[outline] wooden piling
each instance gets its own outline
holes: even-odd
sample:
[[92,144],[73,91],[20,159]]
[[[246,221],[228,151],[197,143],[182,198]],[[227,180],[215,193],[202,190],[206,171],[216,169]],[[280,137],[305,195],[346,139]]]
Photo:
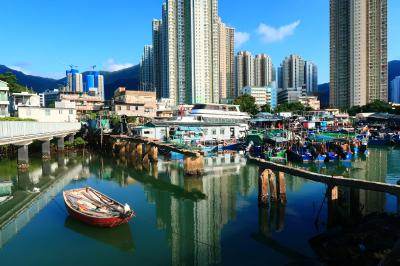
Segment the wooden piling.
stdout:
[[158,148],[155,146],[151,146],[150,149],[149,153],[148,153],[150,161],[153,162],[157,162],[158,160]]
[[262,172],[259,177],[258,188],[259,188],[258,199],[259,205],[263,205],[266,206],[268,205],[269,179],[269,172],[271,172],[267,169],[263,170],[261,170]]
[[286,190],[285,173],[283,172],[279,172],[278,175],[278,181],[279,195],[279,199],[281,203],[286,203]]
[[277,192],[276,177],[275,173],[273,171],[269,170],[269,179],[270,187],[271,201],[273,202],[277,202],[278,200]]
[[136,154],[137,158],[139,161],[142,160],[143,156],[143,147],[141,143],[140,143],[136,145]]
[[204,158],[201,156],[194,157],[188,156],[187,155],[184,159],[184,169],[185,175],[190,175],[192,176],[199,175],[203,174],[204,170]]
[[338,190],[338,186],[329,186],[330,193],[330,197],[329,200],[333,201],[337,201],[339,196],[338,193],[339,193]]

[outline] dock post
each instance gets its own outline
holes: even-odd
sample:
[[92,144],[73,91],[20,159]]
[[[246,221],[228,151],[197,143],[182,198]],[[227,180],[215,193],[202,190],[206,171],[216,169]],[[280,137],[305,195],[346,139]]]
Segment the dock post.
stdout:
[[130,141],[127,141],[126,145],[125,146],[125,155],[129,154],[131,151],[131,146]]
[[142,143],[138,143],[136,146],[136,153],[138,161],[141,161],[143,158],[143,147]]
[[281,203],[286,203],[286,187],[285,176],[284,172],[279,172],[278,175],[278,181],[279,195],[279,199]]
[[278,199],[277,194],[276,176],[274,172],[270,170],[269,175],[270,188],[271,200],[273,202],[277,202]]
[[73,145],[74,143],[75,137],[74,139],[75,135],[73,134],[72,134],[68,137],[68,141]]
[[42,159],[45,160],[49,160],[50,158],[50,140],[46,140],[42,142]]
[[258,199],[259,205],[267,206],[268,204],[268,193],[269,187],[268,189],[269,183],[269,174],[270,170],[268,169],[264,169],[266,170],[260,170],[262,171],[259,177],[258,188],[259,188]]
[[46,177],[49,176],[50,176],[51,172],[51,163],[49,159],[43,159],[42,162],[42,175]]
[[61,168],[65,167],[65,157],[63,153],[59,153],[57,156],[57,159],[58,167]]
[[149,153],[147,154],[149,154],[149,158],[151,162],[157,162],[158,160],[158,148],[155,146],[151,146],[150,149]]
[[19,170],[25,170],[29,168],[29,154],[28,147],[30,143],[23,143],[25,144],[18,145],[18,153],[17,166]]
[[57,142],[57,151],[59,152],[63,152],[64,150],[64,136],[60,136],[62,137],[58,137]]
[[328,185],[329,194],[328,192],[329,200],[332,201],[337,201],[339,196],[338,193],[338,187],[336,186]]
[[185,156],[184,159],[184,171],[185,175],[190,175],[192,176],[199,175],[203,174],[204,170],[204,160],[203,156],[194,156],[196,157],[189,156]]

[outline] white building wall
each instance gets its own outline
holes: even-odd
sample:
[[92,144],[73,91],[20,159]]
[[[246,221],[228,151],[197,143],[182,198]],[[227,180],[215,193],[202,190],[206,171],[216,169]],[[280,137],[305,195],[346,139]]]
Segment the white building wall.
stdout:
[[48,108],[32,107],[20,106],[18,109],[18,117],[26,119],[33,119],[39,122],[77,122],[76,110],[71,108],[70,109],[62,108]]

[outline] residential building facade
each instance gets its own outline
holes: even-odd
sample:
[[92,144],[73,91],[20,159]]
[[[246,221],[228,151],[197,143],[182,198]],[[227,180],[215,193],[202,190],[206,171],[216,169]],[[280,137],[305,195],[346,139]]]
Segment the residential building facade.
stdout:
[[145,44],[143,53],[140,64],[140,89],[144,91],[154,91],[154,78],[153,67],[154,69],[153,60],[153,46],[151,45],[146,45]]
[[305,85],[304,72],[305,66],[305,62],[301,57],[297,55],[291,54],[283,60],[282,65],[281,63],[282,87],[280,87],[284,90],[288,90],[290,88],[297,88],[301,87]]
[[44,108],[36,106],[20,106],[18,109],[18,117],[26,119],[27,118],[36,120],[38,122],[77,122],[77,112],[75,107],[75,103],[67,102],[55,102],[55,107],[51,108]]
[[314,110],[320,110],[320,101],[319,101],[317,96],[302,96],[300,97],[299,98],[299,102],[303,104],[304,106],[312,108]]
[[55,90],[47,90],[42,93],[39,94],[40,98],[40,103],[42,107],[48,107],[56,102],[60,100],[60,91],[57,89],[53,89]]
[[124,87],[120,87],[114,92],[113,105],[113,110],[116,114],[121,115],[125,115],[131,117],[147,117],[152,118],[156,117],[157,107],[156,92],[144,91],[138,91],[128,90]]
[[266,88],[266,102],[270,105],[271,109],[275,109],[277,107],[278,103],[278,91],[276,83],[276,81],[272,81]]
[[306,90],[306,94],[311,96],[317,94],[318,92],[318,69],[316,64],[312,62],[308,61],[305,61],[304,79],[305,81]]
[[64,91],[70,93],[83,93],[84,91],[83,81],[82,74],[79,73],[79,70],[72,68],[71,69],[66,71],[66,73],[67,83],[65,88]]
[[[166,0],[162,6],[162,20],[153,20],[153,61],[154,69],[162,69],[157,72],[154,80],[156,91],[159,86],[157,98],[170,98],[173,105],[201,103],[219,103],[221,96],[225,96],[233,78],[228,79],[226,72],[233,68],[233,37],[232,30],[228,31],[218,16],[218,0]],[[158,87],[158,80],[162,81]],[[220,87],[222,82],[223,88]]]
[[269,85],[273,80],[273,67],[271,58],[268,55],[264,54],[259,54],[255,56],[254,63],[254,85],[257,87],[265,87]]
[[387,74],[387,0],[330,0],[330,105],[340,108],[347,108],[353,106],[361,106],[375,100],[388,101]]
[[98,96],[93,96],[84,94],[80,94],[60,93],[60,97],[59,97],[61,102],[68,102],[75,103],[77,113],[79,114],[90,113],[88,112],[98,111],[102,110],[104,107],[104,101]]
[[17,116],[19,107],[23,106],[28,107],[39,107],[41,106],[40,101],[40,96],[36,94],[27,92],[22,92],[18,93],[12,93],[11,96],[11,114]]
[[3,81],[0,80],[0,117],[5,117],[9,116],[9,104],[10,106],[9,97],[9,88],[7,83]]
[[238,52],[235,58],[235,76],[236,90],[239,94],[241,91],[243,87],[250,86],[254,86],[254,61],[253,57],[251,53],[247,51],[240,51],[242,52]]
[[300,87],[296,88],[280,89],[278,91],[278,104],[289,103],[294,103],[299,101],[299,98],[303,96],[303,89]]
[[259,106],[262,106],[266,104],[267,102],[267,88],[265,87],[253,87],[247,86],[243,88],[242,87],[241,94],[244,95],[249,95],[255,98],[255,104]]
[[161,99],[163,97],[162,92],[162,20],[154,19],[152,22],[152,35],[153,57],[153,63],[152,61],[153,69],[153,82],[154,90],[156,91],[157,99]]

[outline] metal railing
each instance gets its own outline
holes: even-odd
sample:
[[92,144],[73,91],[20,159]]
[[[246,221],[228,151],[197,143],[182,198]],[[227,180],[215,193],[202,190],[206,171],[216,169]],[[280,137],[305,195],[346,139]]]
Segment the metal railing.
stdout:
[[80,123],[54,122],[33,122],[11,121],[0,121],[0,143],[6,140],[14,139],[18,140],[23,139],[36,139],[45,136],[55,136],[63,134],[71,133],[79,131],[81,127]]

